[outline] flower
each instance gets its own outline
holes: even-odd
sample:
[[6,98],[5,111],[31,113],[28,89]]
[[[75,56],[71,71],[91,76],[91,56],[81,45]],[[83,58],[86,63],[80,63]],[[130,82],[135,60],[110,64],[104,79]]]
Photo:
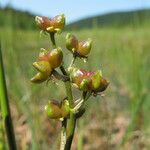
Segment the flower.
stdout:
[[73,69],[72,69],[71,73],[71,77],[72,81],[76,87],[83,91],[87,91],[95,93],[103,92],[107,87],[109,83],[106,79],[102,77],[102,74],[100,70],[95,71],[97,72],[87,71],[83,69],[79,69],[75,68]]
[[90,53],[92,44],[92,40],[90,39],[86,40],[88,41],[83,41],[79,42],[78,49],[77,48],[77,53],[81,56],[86,56]]
[[80,41],[80,43],[77,38],[72,34],[68,33],[66,36],[66,48],[72,52],[75,56],[82,57],[88,57],[86,56],[90,53],[92,44],[92,40],[90,39],[84,41]]
[[36,83],[40,83],[46,81],[51,74],[52,72],[52,68],[49,62],[45,61],[37,61],[39,62],[34,62],[33,65],[39,72],[32,78],[31,77],[31,82]]
[[60,66],[62,62],[63,58],[63,54],[61,48],[57,47],[59,48],[54,49],[47,54],[48,60],[52,67],[53,68],[55,69],[56,68]]
[[78,39],[72,34],[68,33],[66,36],[66,48],[71,51],[74,52],[78,49]]
[[38,61],[34,62],[33,65],[39,72],[31,79],[31,82],[38,83],[40,83],[46,81],[52,73],[54,69],[60,66],[62,62],[63,56],[63,54],[61,48],[58,47],[58,48],[52,50],[48,52],[47,50],[43,49],[41,51],[38,58]]
[[67,118],[69,116],[70,112],[69,102],[66,100],[64,100],[60,102],[56,100],[50,100],[46,106],[45,105],[45,110],[49,118],[54,119],[58,119]]
[[40,29],[49,33],[54,32],[52,33],[59,32],[64,28],[65,24],[65,18],[64,14],[60,14],[62,15],[58,15],[53,18],[49,19],[48,17],[43,17],[37,16],[36,15],[35,20],[37,24]]

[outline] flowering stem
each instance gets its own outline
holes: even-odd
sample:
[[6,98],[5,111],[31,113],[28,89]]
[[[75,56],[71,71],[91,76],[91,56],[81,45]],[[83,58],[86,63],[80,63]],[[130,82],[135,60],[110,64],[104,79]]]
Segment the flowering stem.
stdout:
[[65,118],[62,123],[61,136],[60,149],[60,150],[64,150],[64,149],[66,142],[66,131],[67,119]]
[[53,32],[50,33],[50,37],[52,44],[53,48],[56,48],[55,35],[55,33]]
[[69,68],[72,67],[75,62],[76,58],[76,56],[74,56],[69,67]]
[[[68,121],[66,120],[65,119],[62,123],[62,134],[61,138],[64,138],[64,136],[62,135],[66,134],[65,131],[66,133],[66,125],[68,128],[67,132],[67,137],[66,141],[64,150],[65,149],[66,150],[70,150],[72,142],[73,137],[74,135],[76,120],[75,114],[72,111],[70,114],[70,119]],[[72,94],[72,90],[70,81],[66,81],[65,84],[66,93],[67,95],[70,107],[72,108],[74,107],[74,103]],[[50,33],[50,38],[54,49],[55,47],[56,49],[55,34],[55,33]],[[62,64],[60,67],[61,72],[70,79],[70,77],[63,66]],[[61,147],[63,147],[64,142],[62,142]],[[61,141],[65,141],[64,139],[61,139]],[[68,122],[68,126],[67,125]]]
[[5,79],[4,70],[3,62],[2,58],[1,45],[0,46],[0,101],[2,113],[3,122],[4,124],[7,137],[9,146],[9,149],[15,150],[17,149],[16,144],[14,132],[11,116],[9,104],[7,92]]
[[[70,112],[70,119],[68,120],[68,124],[67,128],[68,126],[67,134],[67,138],[65,148],[65,150],[70,150],[74,134],[76,122],[76,118],[74,113],[72,112]],[[68,99],[71,110],[74,106],[73,98],[72,93],[71,85],[70,81],[66,81],[68,82],[65,82],[65,86]]]
[[56,79],[61,80],[64,82],[69,81],[70,80],[68,76],[59,74],[55,69],[52,73]]

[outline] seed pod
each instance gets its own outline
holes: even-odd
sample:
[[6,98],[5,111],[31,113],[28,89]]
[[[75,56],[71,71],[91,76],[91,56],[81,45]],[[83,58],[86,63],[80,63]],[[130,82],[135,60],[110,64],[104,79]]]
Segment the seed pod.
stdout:
[[86,40],[88,41],[83,41],[79,42],[78,49],[77,48],[77,53],[81,56],[86,56],[90,53],[91,49],[92,41],[91,39]]
[[68,117],[70,112],[69,104],[67,100],[65,100],[61,102],[59,102],[55,100],[51,100],[51,102],[50,100],[46,106],[45,105],[45,110],[49,118],[53,119],[57,119],[64,118]]
[[65,18],[64,14],[60,14],[62,15],[58,15],[53,18],[52,18],[50,23],[51,25],[51,29],[50,30],[51,32],[55,32],[59,31],[63,29],[65,25]]
[[96,90],[94,91],[97,92],[101,92],[105,91],[109,84],[109,83],[106,79],[102,78],[101,81],[99,88]]
[[49,118],[54,119],[58,119],[62,117],[61,109],[61,105],[58,101],[54,100],[50,100],[52,101],[49,101],[47,105],[45,106],[45,110]]
[[31,79],[31,82],[36,83],[41,83],[47,80],[50,75],[51,75],[52,69],[50,63],[46,61],[37,61],[39,62],[34,62],[33,65],[39,72]]
[[48,54],[47,56],[48,52],[48,51],[42,48],[39,54],[38,61],[48,61]]
[[101,83],[102,73],[100,70],[98,70],[91,76],[92,84],[92,89],[95,90],[99,88]]
[[53,49],[53,50],[49,52],[47,56],[48,56],[48,60],[52,68],[54,69],[60,66],[62,62],[63,58],[63,54],[61,48],[55,48],[57,49]]
[[100,70],[99,70],[95,72],[88,71],[81,69],[76,69],[76,68],[72,70],[71,75],[72,82],[81,90],[84,91],[94,92],[94,93],[98,92],[102,92],[107,88],[108,84],[109,84],[107,80],[102,77],[102,74]]
[[69,33],[66,35],[66,48],[71,51],[73,51],[71,52],[77,51],[78,47],[78,42],[77,38],[73,35]]
[[33,78],[32,77],[30,81],[34,83],[41,83],[47,80],[48,76],[47,74],[40,72],[38,72]]
[[79,87],[80,90],[84,91],[88,91],[89,89],[90,83],[91,85],[91,80],[87,79],[83,79],[80,84]]
[[35,20],[39,28],[44,31],[47,31],[47,28],[50,27],[51,22],[49,18],[47,17],[43,17],[37,16],[36,15]]
[[37,61],[39,62],[34,62],[33,65],[38,71],[46,74],[50,74],[52,72],[52,68],[49,62],[45,61]]
[[69,102],[67,100],[64,100],[60,103],[62,103],[61,107],[62,106],[61,108],[62,112],[62,118],[70,117],[69,116],[70,112]]
[[56,16],[54,18],[50,19],[46,17],[41,17],[37,16],[36,15],[35,20],[40,29],[49,33],[53,32],[56,33],[54,32],[59,32],[64,28],[65,24],[65,18],[64,14]]

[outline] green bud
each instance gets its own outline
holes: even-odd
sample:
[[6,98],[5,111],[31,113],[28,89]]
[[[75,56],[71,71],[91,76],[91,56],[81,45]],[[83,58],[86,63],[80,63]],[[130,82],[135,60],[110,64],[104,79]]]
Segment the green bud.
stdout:
[[41,83],[47,80],[48,76],[47,74],[40,72],[38,72],[32,79],[31,77],[31,82],[36,83]]
[[94,90],[99,88],[101,83],[102,74],[101,70],[99,70],[95,72],[92,76],[92,85],[94,89]]
[[78,42],[77,38],[73,35],[69,33],[66,35],[66,48],[71,51],[73,52],[77,50],[78,48]]
[[90,39],[86,40],[88,41],[83,41],[79,42],[79,44],[77,52],[80,56],[86,56],[90,53],[92,44],[92,40]]
[[43,73],[50,74],[52,70],[50,63],[46,61],[37,61],[39,62],[34,62],[33,65],[38,71]]
[[62,118],[61,107],[60,103],[59,102],[55,100],[51,100],[51,102],[50,100],[46,106],[45,105],[45,110],[49,118],[54,119],[58,119]]
[[62,113],[62,117],[65,118],[69,116],[70,112],[70,108],[68,100],[64,100],[62,103],[62,108],[61,106]]
[[86,79],[83,79],[81,83],[80,84],[80,90],[87,91],[90,83],[90,80]]
[[62,15],[58,15],[51,19],[50,21],[50,25],[47,29],[48,32],[55,32],[60,33],[63,28],[64,28],[65,24],[65,18],[64,14],[60,14]]
[[109,84],[109,80],[108,82],[105,78],[101,78],[101,82],[99,88],[95,91],[97,92],[101,92],[105,91]]
[[70,112],[69,102],[66,100],[63,101],[59,103],[59,102],[55,100],[51,100],[51,102],[50,100],[46,106],[45,105],[45,110],[49,118],[54,119],[58,119],[65,118],[69,116]]
[[48,53],[48,59],[51,66],[51,67],[55,69],[56,68],[60,66],[62,62],[63,58],[63,55],[62,50],[59,46],[58,48],[54,49]]

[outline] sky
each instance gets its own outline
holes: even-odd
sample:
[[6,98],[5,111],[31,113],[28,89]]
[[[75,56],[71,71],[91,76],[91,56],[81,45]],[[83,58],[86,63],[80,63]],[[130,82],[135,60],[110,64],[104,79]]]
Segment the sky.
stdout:
[[5,6],[9,3],[15,8],[26,11],[29,11],[37,15],[47,16],[50,17],[58,15],[56,14],[64,13],[67,19],[68,24],[69,23],[87,17],[96,15],[103,14],[111,12],[122,11],[133,10],[137,9],[150,8],[150,0],[0,0],[0,6]]

